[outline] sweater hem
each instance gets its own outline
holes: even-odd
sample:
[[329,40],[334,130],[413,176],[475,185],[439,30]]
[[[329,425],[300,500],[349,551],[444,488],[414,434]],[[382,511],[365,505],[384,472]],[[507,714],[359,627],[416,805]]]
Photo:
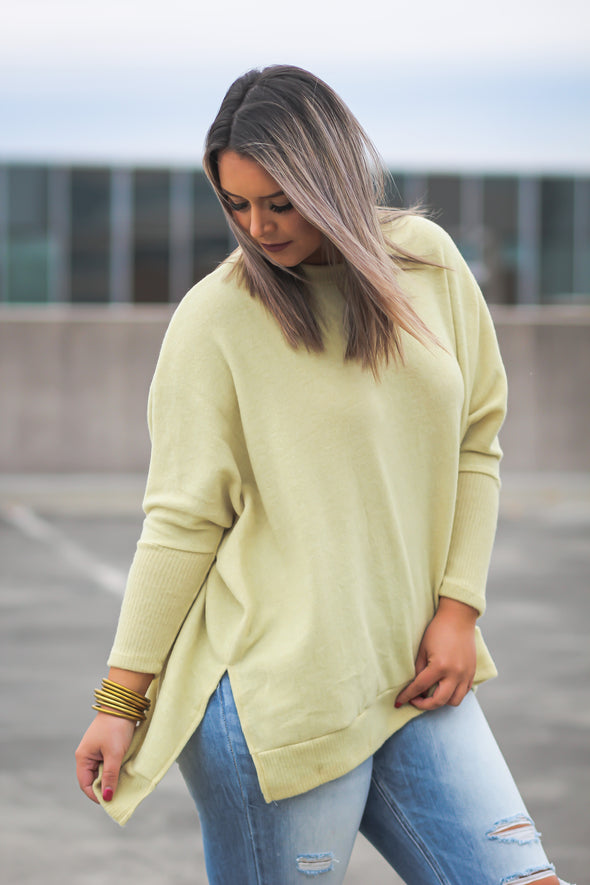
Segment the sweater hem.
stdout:
[[[307,792],[325,783],[347,774],[377,752],[389,738],[406,724],[425,712],[406,704],[398,710],[393,705],[402,685],[381,694],[374,704],[358,716],[352,724],[341,730],[290,746],[252,753],[262,793],[266,802],[277,801]],[[478,668],[474,685],[478,685],[497,674],[491,659]]]
[[352,724],[341,730],[309,740],[285,747],[252,753],[262,793],[266,802],[276,801],[307,792],[323,783],[331,781],[348,773],[374,754],[393,733],[422,712],[410,706],[395,710],[394,703],[400,688],[384,692],[371,707],[359,715]]

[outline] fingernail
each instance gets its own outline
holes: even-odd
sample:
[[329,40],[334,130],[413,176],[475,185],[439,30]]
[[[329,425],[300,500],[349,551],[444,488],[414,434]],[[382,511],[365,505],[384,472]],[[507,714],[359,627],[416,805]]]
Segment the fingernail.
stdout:
[[113,792],[112,788],[108,787],[107,787],[103,789],[102,797],[103,796],[103,801],[109,802],[112,800],[113,796]]
[[403,705],[402,704],[400,701],[396,701],[394,705],[396,709],[397,708],[399,708]]

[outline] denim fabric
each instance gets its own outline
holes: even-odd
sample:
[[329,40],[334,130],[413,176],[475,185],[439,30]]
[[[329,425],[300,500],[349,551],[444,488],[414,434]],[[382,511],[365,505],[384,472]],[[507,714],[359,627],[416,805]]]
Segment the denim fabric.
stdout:
[[306,877],[335,885],[343,881],[358,828],[409,885],[505,885],[534,883],[552,871],[531,820],[474,695],[470,693],[459,707],[446,707],[419,716],[393,735],[374,756],[346,775],[299,796],[266,804],[259,787],[256,772],[243,735],[226,673],[210,701],[204,718],[179,759],[180,769],[199,812],[210,885],[301,885]]

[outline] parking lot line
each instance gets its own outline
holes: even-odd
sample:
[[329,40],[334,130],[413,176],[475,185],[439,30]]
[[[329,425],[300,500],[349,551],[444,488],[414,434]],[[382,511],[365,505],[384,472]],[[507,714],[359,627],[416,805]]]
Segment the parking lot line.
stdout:
[[30,507],[18,504],[13,504],[0,508],[0,516],[27,537],[51,547],[54,554],[74,568],[86,579],[92,582],[100,589],[121,598],[123,594],[126,582],[126,574],[101,560],[92,553],[74,541],[48,521],[40,516]]

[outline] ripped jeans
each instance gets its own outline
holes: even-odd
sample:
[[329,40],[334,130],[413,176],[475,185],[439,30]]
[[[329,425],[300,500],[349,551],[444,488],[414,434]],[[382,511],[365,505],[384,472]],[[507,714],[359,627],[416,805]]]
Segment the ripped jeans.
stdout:
[[209,885],[303,885],[305,878],[319,877],[318,885],[342,884],[358,829],[373,844],[408,885],[524,885],[541,882],[553,873],[533,824],[473,693],[469,693],[459,707],[444,707],[417,717],[388,739],[376,754],[346,775],[303,794],[267,805],[260,791],[256,772],[244,738],[226,673],[210,701],[204,718],[179,758],[179,767],[199,811]]

